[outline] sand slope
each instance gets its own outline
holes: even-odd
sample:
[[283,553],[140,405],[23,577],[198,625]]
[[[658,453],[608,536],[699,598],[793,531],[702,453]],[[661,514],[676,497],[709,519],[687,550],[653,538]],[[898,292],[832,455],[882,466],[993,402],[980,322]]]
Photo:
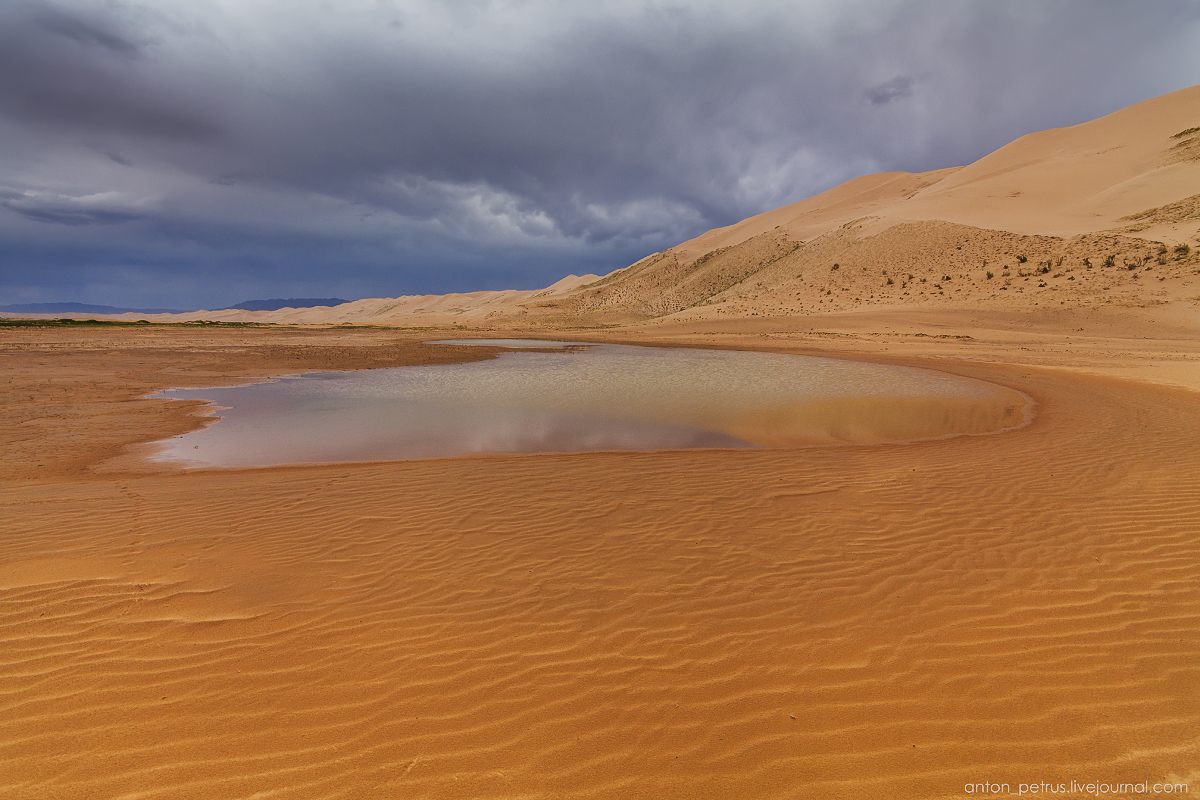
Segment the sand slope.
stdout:
[[861,309],[952,306],[964,309],[1027,309],[1033,306],[1178,303],[1194,306],[1200,287],[1200,90],[1197,86],[1145,102],[1083,125],[1028,135],[968,166],[921,174],[889,173],[862,177],[804,201],[721,228],[643,260],[556,303],[552,313],[592,321],[664,318],[712,319],[719,316],[806,315]]
[[1176,134],[1200,125],[1200,90],[1197,86],[1142,102],[1099,119],[1068,128],[1048,130],[1024,136],[968,166],[918,174],[892,173],[864,176],[809,199],[710,232],[678,247],[679,253],[700,253],[741,242],[778,226],[794,240],[808,241],[854,219],[871,216],[897,221],[941,220],[970,226],[1033,235],[1068,236],[1122,227],[1123,217],[1195,196],[1200,188],[1200,130],[1175,139]]
[[[542,301],[570,293],[578,287],[598,280],[600,276],[589,274],[578,276],[571,274],[543,289],[481,291],[440,295],[423,295],[359,300],[333,307],[287,308],[272,311],[250,312],[237,309],[156,315],[134,314],[111,315],[113,319],[131,320],[142,319],[167,322],[200,320],[256,322],[282,324],[302,324],[351,322],[373,324],[425,325],[443,323],[448,319],[464,323],[479,322],[498,310],[511,312],[527,303]],[[27,316],[55,316],[51,315],[22,315]]]

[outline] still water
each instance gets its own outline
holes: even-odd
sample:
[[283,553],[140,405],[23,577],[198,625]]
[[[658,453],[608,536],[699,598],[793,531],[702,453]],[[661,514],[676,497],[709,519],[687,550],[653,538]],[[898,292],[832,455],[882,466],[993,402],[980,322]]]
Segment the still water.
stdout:
[[202,430],[163,441],[157,459],[195,467],[435,458],[475,454],[702,448],[740,448],[893,441],[1002,430],[1024,423],[1028,399],[1017,392],[992,384],[926,370],[794,355],[523,340],[459,340],[452,342],[541,349],[504,353],[494,360],[459,364],[311,374],[233,388],[169,389],[152,397],[209,401],[218,420]]

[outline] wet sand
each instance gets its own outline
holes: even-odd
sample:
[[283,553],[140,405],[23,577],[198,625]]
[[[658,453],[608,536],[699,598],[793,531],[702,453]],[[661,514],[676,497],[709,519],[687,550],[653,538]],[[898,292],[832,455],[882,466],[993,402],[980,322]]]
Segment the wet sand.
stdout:
[[[1033,354],[977,329],[943,322],[971,340],[884,337],[884,327],[816,337],[797,331],[662,329],[657,342],[732,344],[932,367],[1017,388],[1038,402],[1033,424],[1004,434],[872,447],[517,456],[186,472],[147,463],[132,446],[200,425],[183,404],[135,399],[155,389],[308,370],[427,363],[435,356],[398,331],[5,330],[0,505],[0,796],[17,798],[468,797],[963,797],[966,782],[1183,779],[1200,788],[1200,526],[1200,404],[1194,391],[1088,373],[1136,368],[1146,360],[1118,340],[1089,340],[1084,357],[1066,329],[1034,331],[1048,345]],[[652,333],[631,328],[609,338],[649,341]]]

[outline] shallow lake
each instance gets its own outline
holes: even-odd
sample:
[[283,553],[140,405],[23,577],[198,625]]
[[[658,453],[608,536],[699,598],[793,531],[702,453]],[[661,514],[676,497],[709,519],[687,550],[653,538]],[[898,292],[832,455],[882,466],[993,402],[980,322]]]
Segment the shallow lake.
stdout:
[[521,340],[457,340],[452,342],[540,349],[502,353],[497,359],[472,363],[309,374],[239,387],[165,390],[151,397],[209,401],[218,420],[204,429],[164,441],[156,458],[192,467],[220,467],[449,457],[473,454],[798,446],[843,443],[870,443],[991,432],[1022,425],[1027,415],[1027,397],[1001,386],[929,370],[805,356],[732,351]]

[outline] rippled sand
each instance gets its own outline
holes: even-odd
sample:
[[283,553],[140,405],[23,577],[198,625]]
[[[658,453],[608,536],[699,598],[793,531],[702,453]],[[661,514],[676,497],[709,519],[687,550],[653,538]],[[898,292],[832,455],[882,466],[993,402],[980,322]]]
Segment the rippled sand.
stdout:
[[[469,459],[179,473],[136,470],[134,460],[78,471],[73,464],[91,435],[152,436],[163,425],[189,424],[181,403],[136,401],[147,385],[185,372],[217,382],[246,369],[361,365],[369,350],[282,333],[267,342],[204,340],[46,341],[47,349],[9,352],[11,385],[58,386],[63,397],[24,407],[11,388],[6,414],[37,407],[45,416],[0,426],[8,452],[40,453],[38,461],[8,462],[0,498],[0,795],[14,798],[475,797],[960,797],[967,781],[1196,779],[1200,717],[1200,587],[1196,585],[1200,414],[1193,393],[1029,368],[954,363],[955,371],[1022,389],[1040,404],[1031,426],[1004,434],[875,447],[474,457]],[[429,356],[387,343],[392,358]]]

